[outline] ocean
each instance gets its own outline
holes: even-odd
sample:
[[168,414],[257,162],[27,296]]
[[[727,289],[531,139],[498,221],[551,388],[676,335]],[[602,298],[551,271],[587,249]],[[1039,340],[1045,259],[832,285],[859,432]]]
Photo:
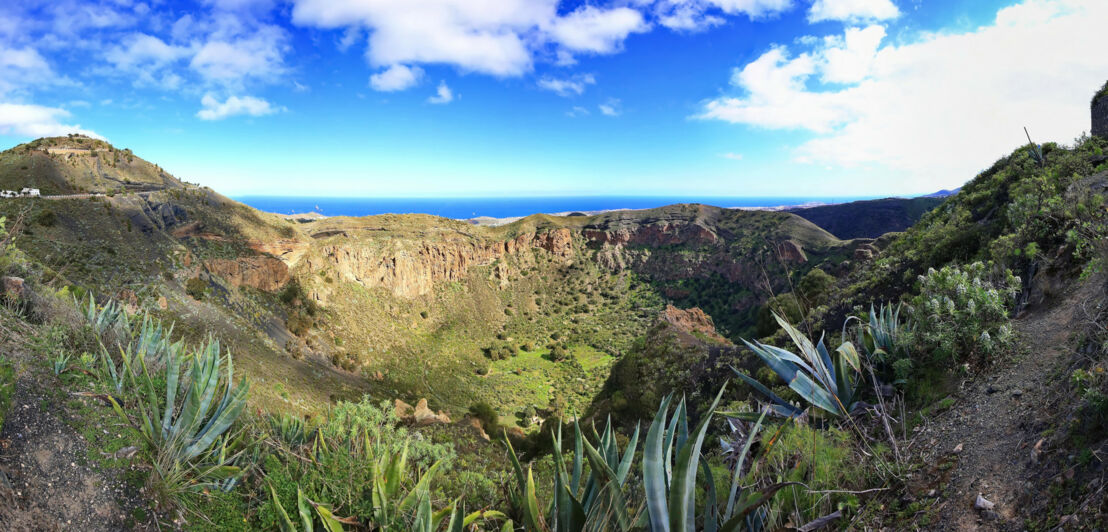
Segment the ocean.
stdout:
[[467,219],[479,217],[505,218],[525,216],[538,213],[590,212],[623,209],[644,209],[679,203],[699,203],[723,207],[772,207],[838,203],[875,198],[871,197],[742,197],[700,196],[573,196],[557,197],[523,197],[381,198],[297,197],[248,195],[232,198],[262,211],[283,214],[316,212],[326,216],[362,216],[392,213],[421,213],[456,219]]

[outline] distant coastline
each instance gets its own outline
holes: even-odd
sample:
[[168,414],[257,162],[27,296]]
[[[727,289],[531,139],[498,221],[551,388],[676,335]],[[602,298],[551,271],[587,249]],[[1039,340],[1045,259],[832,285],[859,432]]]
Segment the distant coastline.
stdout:
[[588,196],[493,198],[361,198],[297,197],[245,195],[232,198],[260,210],[286,216],[294,215],[297,219],[336,216],[364,216],[384,214],[420,213],[490,225],[507,223],[532,214],[540,213],[563,216],[578,213],[587,215],[618,210],[636,210],[652,208],[678,203],[701,203],[727,208],[758,210],[779,210],[873,199],[885,196],[801,197],[650,196]]

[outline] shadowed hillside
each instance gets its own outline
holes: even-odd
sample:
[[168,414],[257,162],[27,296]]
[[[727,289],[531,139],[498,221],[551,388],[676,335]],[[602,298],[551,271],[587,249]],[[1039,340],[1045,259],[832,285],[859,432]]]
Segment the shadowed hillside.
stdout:
[[876,238],[886,233],[903,231],[917,222],[922,216],[942,203],[946,197],[920,197],[918,198],[890,198],[852,202],[840,204],[791,209],[787,211],[808,220],[839,238],[845,239],[860,238]]

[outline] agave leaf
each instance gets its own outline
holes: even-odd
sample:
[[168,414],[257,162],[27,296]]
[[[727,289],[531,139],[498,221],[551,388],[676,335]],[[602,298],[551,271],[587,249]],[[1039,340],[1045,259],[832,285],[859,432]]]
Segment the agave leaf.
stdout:
[[272,485],[267,483],[272,497],[273,502],[278,514],[278,524],[282,532],[296,532],[295,526],[289,517],[287,513],[281,504],[275,490]]
[[626,482],[627,476],[631,468],[637,444],[640,431],[639,423],[636,423],[635,429],[625,449],[623,458],[616,472],[618,482],[621,486]]
[[397,509],[402,513],[406,513],[417,502],[417,498],[423,493],[429,493],[429,486],[431,481],[441,464],[441,461],[435,463],[423,474],[409,493],[401,502]]
[[305,532],[313,532],[314,528],[311,513],[311,507],[310,503],[298,485],[297,492],[297,496],[298,512]]
[[450,509],[450,519],[446,528],[446,532],[463,532],[463,523],[465,518],[464,513],[464,509],[460,508],[457,499],[452,505]]
[[329,508],[321,504],[316,504],[315,508],[325,528],[328,532],[341,532],[345,529],[342,524],[333,514]]
[[706,494],[706,499],[703,520],[703,532],[717,532],[718,524],[718,514],[717,497],[714,478],[710,466],[705,462],[701,462],[700,466],[705,476]]
[[[784,411],[788,412],[787,416],[791,417],[802,414],[802,410],[792,405],[772,392],[758,381],[732,368],[733,372],[742,380],[753,387],[757,391],[771,400],[776,406],[780,406]],[[743,417],[743,415],[732,416],[735,417]]]
[[694,522],[695,506],[695,481],[701,449],[709,422],[726,388],[724,384],[688,442],[679,450],[674,468],[674,476],[672,488],[673,492],[669,502],[669,510],[670,528],[675,532],[692,532],[695,528]]
[[802,373],[798,373],[793,381],[788,383],[789,387],[810,403],[826,411],[837,414],[845,414],[846,412],[837,398],[828,390],[813,381],[806,375]]
[[582,476],[584,456],[583,443],[583,438],[576,416],[574,419],[574,432],[575,436],[574,451],[574,460],[570,488],[573,493],[577,493],[580,487],[580,481]]
[[401,481],[406,469],[408,447],[405,443],[400,453],[393,456],[385,473],[386,480],[385,487],[385,495],[390,499],[395,497],[399,491]]
[[528,468],[526,485],[524,493],[524,514],[525,522],[528,526],[530,530],[539,531],[547,529],[539,512],[535,485],[531,468]]
[[667,511],[667,485],[665,472],[663,442],[665,435],[666,416],[672,395],[667,395],[663,400],[649,428],[644,446],[643,459],[643,480],[651,532],[669,532],[669,525]]

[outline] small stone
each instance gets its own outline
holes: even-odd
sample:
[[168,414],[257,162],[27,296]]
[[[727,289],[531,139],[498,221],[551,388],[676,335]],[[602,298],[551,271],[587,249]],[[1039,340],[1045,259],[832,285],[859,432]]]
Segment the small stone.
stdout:
[[958,454],[962,452],[963,448],[963,444],[959,442],[952,451],[953,454]]
[[1011,395],[1016,398],[1018,398],[1022,396],[1023,392],[1021,389],[1014,389],[1011,391]]
[[992,510],[996,504],[986,499],[979,493],[977,497],[974,505],[975,509],[982,510]]

